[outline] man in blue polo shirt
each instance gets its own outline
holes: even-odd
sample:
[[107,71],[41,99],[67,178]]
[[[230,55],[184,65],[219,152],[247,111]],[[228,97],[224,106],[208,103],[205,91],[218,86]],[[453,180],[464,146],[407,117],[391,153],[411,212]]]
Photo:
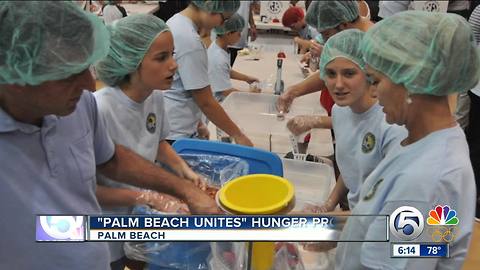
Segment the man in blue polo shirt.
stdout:
[[88,69],[90,65],[106,55],[109,47],[109,35],[101,21],[93,15],[87,14],[71,2],[25,1],[11,2],[0,2],[0,91],[0,209],[0,269],[110,269],[107,243],[64,243],[48,244],[35,242],[35,214],[100,214],[100,208],[95,196],[95,170],[111,178],[123,182],[172,194],[186,201],[193,213],[215,213],[217,209],[214,202],[191,182],[167,173],[120,145],[114,145],[99,117],[94,97],[86,89],[93,89],[94,81]]

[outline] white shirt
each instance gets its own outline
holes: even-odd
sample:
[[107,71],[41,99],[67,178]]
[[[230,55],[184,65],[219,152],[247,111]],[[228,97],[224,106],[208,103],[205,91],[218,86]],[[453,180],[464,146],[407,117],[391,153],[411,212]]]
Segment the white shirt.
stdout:
[[103,9],[103,18],[106,25],[111,24],[115,21],[120,19],[123,18],[123,14],[120,11],[116,5],[106,5]]
[[189,18],[179,13],[170,18],[167,22],[174,38],[175,54],[175,59],[178,65],[178,68],[174,76],[174,80],[171,89],[164,92],[166,113],[168,114],[170,125],[170,132],[168,139],[175,140],[184,137],[191,137],[196,133],[197,125],[201,118],[201,110],[195,102],[190,91],[201,89],[209,86],[208,75],[208,66],[207,53],[198,33],[198,29]]
[[[99,90],[94,93],[97,103],[99,113],[105,123],[109,134],[115,143],[126,147],[148,160],[154,162],[157,156],[158,145],[161,140],[165,139],[169,131],[169,124],[164,109],[164,103],[162,91],[157,90],[153,91],[151,95],[142,103],[138,103],[132,100],[127,96],[117,87],[106,87]],[[117,182],[102,175],[97,173],[97,182],[101,185],[120,188],[140,189],[124,183]],[[123,243],[114,242],[110,242],[109,245],[111,256],[111,261],[117,260],[124,256]],[[129,207],[102,207],[103,213],[117,215],[130,214],[132,209]]]
[[227,51],[222,48],[218,46],[216,42],[213,42],[208,49],[208,74],[211,87],[212,91],[217,99],[219,101],[223,100],[222,92],[233,88],[230,77],[231,66],[230,65],[230,55]]
[[407,136],[407,132],[405,128],[397,125],[389,125],[385,120],[385,115],[380,105],[376,103],[364,113],[354,113],[348,106],[342,107],[334,105],[332,109],[332,123],[336,141],[336,160],[345,185],[349,190],[347,197],[349,202],[350,209],[354,208],[358,201],[361,187],[367,177],[375,168],[389,151],[395,147],[400,145],[400,141]]
[[[473,228],[476,198],[475,182],[469,156],[469,152],[464,133],[460,127],[456,126],[431,133],[423,139],[405,147],[400,146],[394,151],[390,151],[365,181],[362,187],[359,202],[351,214],[364,215],[389,215],[400,206],[411,206],[416,208],[424,215],[425,229],[414,242],[432,242],[432,232],[436,228],[426,223],[430,210],[437,205],[449,205],[451,209],[456,210],[459,221],[456,232],[456,238],[450,244],[450,258],[441,259],[437,258],[390,258],[391,248],[389,242],[341,242],[338,246],[336,256],[336,269],[362,269],[366,267],[373,269],[460,269],[467,253]],[[385,223],[380,221],[381,217],[363,216],[348,220],[343,230],[341,239],[368,239],[377,238],[385,234]],[[390,242],[403,242],[391,233]]]

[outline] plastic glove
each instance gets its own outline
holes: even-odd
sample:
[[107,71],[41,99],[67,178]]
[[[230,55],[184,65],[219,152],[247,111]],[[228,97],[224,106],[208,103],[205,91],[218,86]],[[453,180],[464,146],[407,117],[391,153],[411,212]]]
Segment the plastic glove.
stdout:
[[296,116],[288,121],[287,126],[287,127],[293,134],[297,136],[318,126],[321,126],[322,122],[322,120],[321,116],[307,115],[299,115],[301,116]]
[[312,57],[312,54],[310,52],[306,52],[308,53],[303,54],[300,60],[301,63],[308,63]]
[[208,140],[210,138],[210,134],[208,128],[203,122],[199,122],[198,127],[197,125],[197,130],[198,138]]
[[320,57],[321,54],[323,50],[323,46],[317,42],[313,40],[311,40],[310,43],[310,52],[311,56],[316,57]]
[[205,214],[203,215],[212,214],[221,214],[223,213],[218,207],[214,199],[213,199],[205,192],[200,191],[197,189],[190,189],[186,195],[186,202],[192,214]]
[[237,136],[233,136],[233,138],[236,144],[239,144],[247,146],[253,147],[253,144],[249,138],[242,133],[243,134],[241,134]]
[[279,96],[276,102],[276,108],[279,113],[288,113],[289,111],[289,109],[294,99],[294,97],[288,90]]
[[183,203],[178,199],[172,196],[166,194],[160,193],[150,190],[144,190],[136,199],[137,204],[144,204],[148,205],[157,210],[162,212],[173,213],[190,213],[188,206],[184,203]]
[[248,76],[247,77],[245,81],[246,82],[249,84],[251,84],[255,82],[259,82],[259,79],[254,77]]
[[181,177],[192,181],[195,185],[196,186],[202,190],[206,190],[207,183],[204,177],[196,173],[185,163],[183,163],[180,167],[180,168],[177,172],[177,174]]

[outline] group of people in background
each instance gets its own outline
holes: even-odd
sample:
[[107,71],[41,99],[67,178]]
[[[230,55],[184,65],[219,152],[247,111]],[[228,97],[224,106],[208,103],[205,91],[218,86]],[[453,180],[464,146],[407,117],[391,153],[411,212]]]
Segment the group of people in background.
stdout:
[[[238,144],[253,146],[252,142],[229,117],[217,101],[234,90],[229,80],[236,79],[251,83],[259,79],[232,70],[235,52],[244,37],[257,34],[251,22],[251,2],[199,0],[191,2],[165,21],[152,15],[142,14],[128,16],[120,18],[107,25],[85,7],[72,2],[32,1],[1,1],[0,6],[0,143],[2,159],[0,181],[0,214],[9,217],[7,222],[0,222],[0,232],[4,238],[0,247],[0,268],[37,269],[122,269],[129,263],[120,244],[95,243],[55,244],[35,243],[34,216],[38,214],[99,214],[104,212],[126,215],[134,205],[143,204],[164,208],[166,201],[178,200],[178,211],[194,214],[219,214],[216,204],[204,191],[206,184],[169,145],[179,138],[205,137],[205,117],[229,135]],[[314,128],[332,128],[336,139],[336,159],[340,172],[336,186],[325,203],[304,209],[311,214],[333,212],[342,196],[347,196],[351,213],[362,217],[347,220],[340,239],[374,239],[384,232],[384,219],[378,215],[389,215],[400,206],[410,205],[425,213],[440,203],[454,208],[460,221],[456,238],[449,243],[450,257],[446,259],[391,258],[389,242],[339,242],[336,252],[336,269],[460,269],[465,259],[472,236],[475,210],[479,211],[475,177],[479,178],[477,133],[478,87],[480,76],[480,55],[475,38],[475,29],[458,14],[417,11],[400,11],[401,1],[382,1],[378,15],[384,18],[376,24],[361,14],[358,1],[311,1],[305,14],[293,6],[281,22],[301,33],[305,48],[320,57],[318,70],[305,80],[288,88],[276,103],[279,112],[287,112],[294,99],[302,95],[320,90],[330,101],[329,116],[297,116],[286,124],[293,134],[299,134]],[[471,101],[466,136],[449,107],[449,96],[467,91]],[[216,37],[207,50],[199,34],[201,29],[213,30]],[[106,86],[92,94],[95,84],[89,68],[93,66],[98,77]],[[322,251],[333,247],[322,243],[305,245],[307,250]],[[476,23],[476,7],[470,21]],[[457,6],[454,13],[466,14]],[[429,242],[424,234],[419,240]],[[389,241],[402,241],[393,236]]]

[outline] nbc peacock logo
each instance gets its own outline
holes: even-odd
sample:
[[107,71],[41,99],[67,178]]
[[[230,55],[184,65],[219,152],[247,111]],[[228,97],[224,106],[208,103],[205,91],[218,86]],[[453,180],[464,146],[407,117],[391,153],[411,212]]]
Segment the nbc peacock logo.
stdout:
[[429,211],[429,216],[427,219],[427,233],[431,235],[432,242],[439,242],[450,243],[454,241],[458,233],[458,227],[456,226],[459,222],[456,211],[452,209],[447,205],[443,206],[438,204],[435,208]]
[[456,211],[452,209],[447,205],[444,206],[438,205],[435,207],[436,208],[429,211],[429,216],[427,219],[427,224],[429,225],[438,226],[442,225],[453,226],[457,225],[459,222],[459,220],[456,215]]

